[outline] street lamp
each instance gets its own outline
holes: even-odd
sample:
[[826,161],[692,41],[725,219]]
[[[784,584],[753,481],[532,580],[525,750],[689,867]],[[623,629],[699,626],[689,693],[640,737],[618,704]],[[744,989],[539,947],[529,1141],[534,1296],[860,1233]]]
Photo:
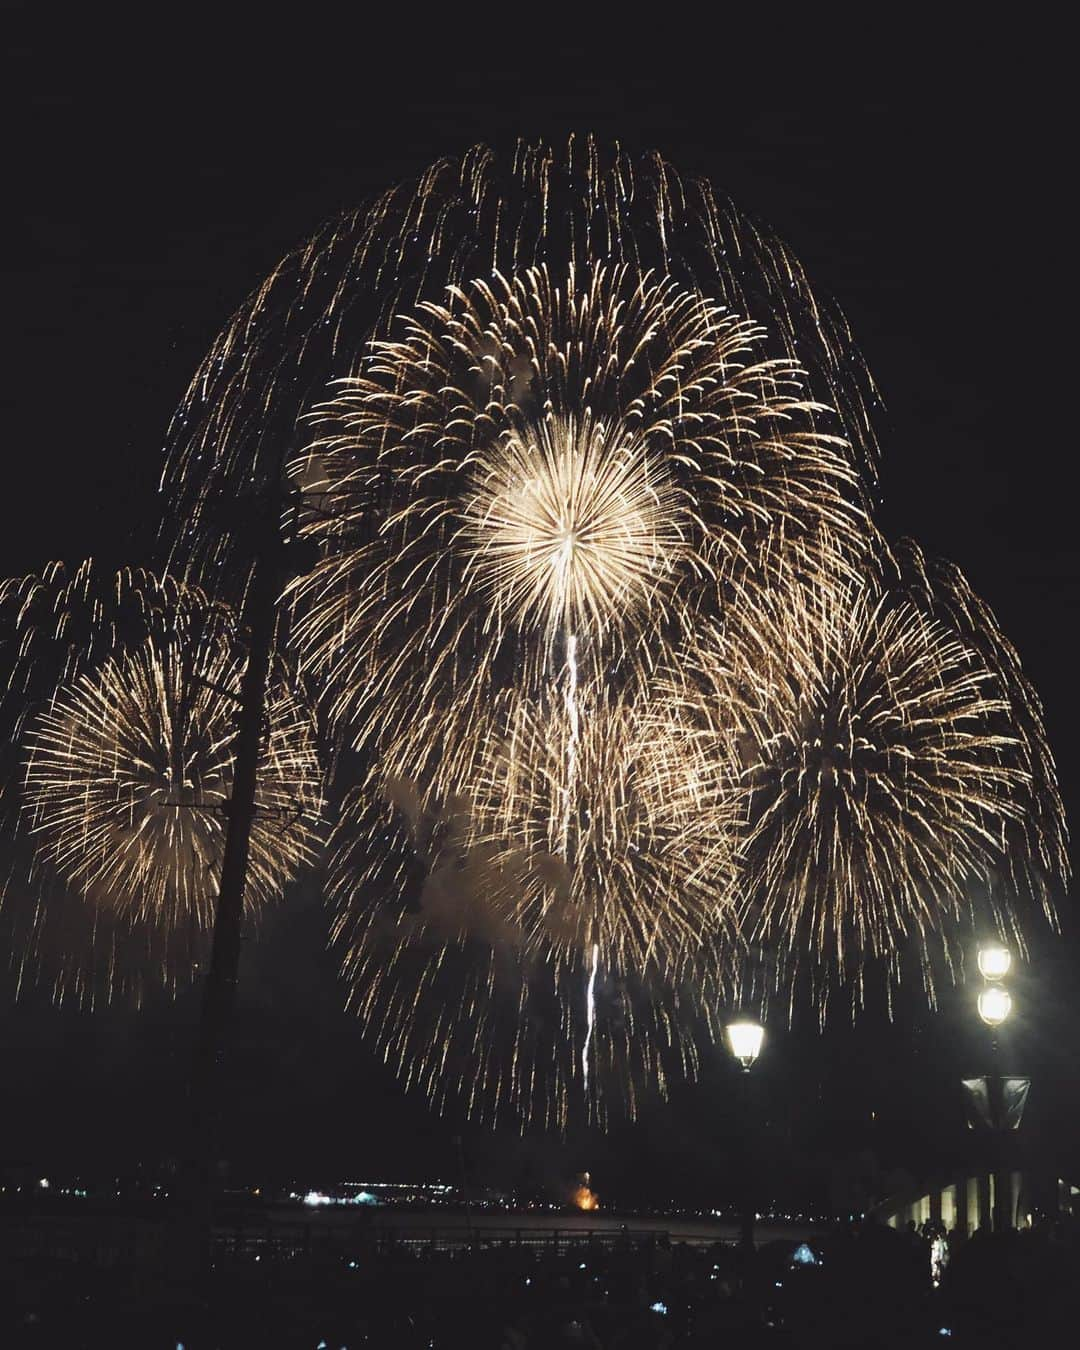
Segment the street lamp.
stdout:
[[1003,1024],[1011,1012],[1012,1001],[1008,991],[1000,985],[992,984],[983,989],[978,996],[977,1005],[979,1014],[984,1023],[994,1030]]
[[740,1247],[748,1256],[754,1252],[754,1228],[755,1218],[752,1173],[752,1155],[749,1104],[748,1100],[749,1072],[760,1053],[764,1036],[764,1028],[752,1019],[745,1018],[728,1024],[726,1028],[726,1038],[731,1054],[741,1065],[743,1071],[740,1075],[738,1098],[743,1154],[742,1200],[740,1222]]
[[760,1053],[764,1035],[764,1028],[753,1020],[741,1020],[727,1025],[726,1032],[729,1048],[732,1054],[741,1064],[744,1070],[748,1073]]
[[[1008,1085],[1016,1080],[1007,1080],[1001,1076],[998,1060],[999,1052],[997,1031],[1009,1017],[1012,1006],[1011,996],[1002,982],[1010,971],[1012,960],[1010,951],[998,940],[979,946],[977,957],[978,968],[984,982],[977,998],[977,1009],[981,1020],[991,1031],[991,1073],[985,1077],[985,1118],[992,1132],[994,1179],[993,1217],[995,1230],[1002,1233],[1011,1226],[1011,1204],[1007,1197],[1011,1192],[1011,1180],[1006,1167],[1007,1132],[1010,1127],[1007,1105]],[[1021,1097],[1013,1129],[1018,1125],[1024,1102]]]
[[992,943],[979,948],[977,957],[978,969],[985,980],[993,982],[1002,980],[1008,973],[1011,966],[1012,957],[1008,949],[999,943]]

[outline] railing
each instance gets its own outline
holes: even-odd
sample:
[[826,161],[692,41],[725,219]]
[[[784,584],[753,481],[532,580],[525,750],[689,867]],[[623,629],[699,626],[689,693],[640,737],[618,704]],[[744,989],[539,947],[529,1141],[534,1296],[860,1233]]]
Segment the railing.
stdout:
[[[682,1231],[678,1228],[633,1228],[609,1223],[602,1227],[476,1223],[415,1224],[357,1217],[356,1222],[239,1216],[234,1224],[220,1223],[214,1230],[213,1259],[222,1269],[264,1265],[330,1269],[339,1264],[368,1268],[374,1260],[384,1266],[437,1254],[517,1252],[551,1257],[573,1252],[655,1251],[666,1242],[713,1243],[731,1235]],[[138,1221],[87,1216],[83,1218],[26,1216],[0,1224],[0,1265],[30,1261],[44,1266],[73,1265],[103,1269],[152,1271],[167,1264],[171,1230],[167,1218]]]
[[475,1250],[523,1249],[549,1255],[584,1249],[611,1251],[626,1248],[654,1247],[670,1237],[667,1230],[556,1228],[533,1226],[456,1225],[446,1226],[408,1225],[362,1225],[350,1226],[279,1222],[264,1225],[242,1224],[234,1228],[218,1227],[215,1232],[214,1257],[224,1262],[252,1260],[281,1261],[310,1260],[325,1261],[360,1255],[387,1258],[399,1253],[414,1256],[421,1253]]

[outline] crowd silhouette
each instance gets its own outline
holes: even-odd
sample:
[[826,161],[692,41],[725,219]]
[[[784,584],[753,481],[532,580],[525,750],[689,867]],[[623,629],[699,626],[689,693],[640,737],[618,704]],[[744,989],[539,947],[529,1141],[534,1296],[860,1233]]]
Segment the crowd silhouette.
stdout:
[[167,1284],[132,1284],[123,1274],[70,1266],[20,1270],[18,1288],[9,1282],[0,1319],[0,1344],[165,1348],[306,1347],[310,1350],[561,1350],[704,1350],[708,1347],[909,1347],[948,1344],[988,1348],[1065,1344],[1080,1274],[1080,1228],[1069,1218],[1037,1218],[1032,1227],[998,1234],[981,1227],[965,1240],[936,1224],[896,1229],[868,1218],[834,1225],[801,1243],[775,1240],[750,1253],[732,1244],[690,1245],[623,1232],[555,1248],[507,1239],[457,1249],[380,1240],[358,1227],[352,1255],[296,1264],[256,1253],[218,1264],[201,1301],[170,1293]]

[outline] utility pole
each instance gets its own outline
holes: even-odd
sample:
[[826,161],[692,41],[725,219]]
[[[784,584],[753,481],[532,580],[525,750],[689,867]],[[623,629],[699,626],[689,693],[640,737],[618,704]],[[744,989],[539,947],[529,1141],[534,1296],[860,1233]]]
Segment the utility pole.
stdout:
[[220,1138],[220,1090],[224,1057],[235,1009],[243,931],[244,907],[252,825],[255,819],[259,761],[266,721],[267,689],[278,616],[277,600],[287,580],[300,563],[301,544],[281,539],[280,500],[275,494],[257,520],[246,593],[241,613],[241,626],[247,640],[247,658],[237,702],[233,752],[233,777],[209,965],[203,991],[190,1098],[190,1131],[183,1201],[188,1224],[185,1266],[193,1265],[192,1275],[208,1271],[212,1233],[213,1203]]
[[217,1088],[226,1043],[235,1007],[242,939],[244,900],[252,826],[254,821],[259,758],[266,707],[266,691],[274,636],[280,568],[262,555],[253,564],[242,618],[248,641],[248,657],[241,683],[234,740],[232,793],[227,808],[227,825],[208,972],[204,983],[192,1086],[193,1148],[197,1184],[209,1199],[213,1183],[218,1139]]

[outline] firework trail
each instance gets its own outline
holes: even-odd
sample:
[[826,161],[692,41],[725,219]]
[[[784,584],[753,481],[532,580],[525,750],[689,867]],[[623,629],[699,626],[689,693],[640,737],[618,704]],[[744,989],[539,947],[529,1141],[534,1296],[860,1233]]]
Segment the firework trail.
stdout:
[[599,960],[599,943],[593,943],[586,994],[587,1020],[587,1028],[582,1053],[582,1073],[585,1093],[587,1098],[589,1091],[589,1057],[590,1047],[595,1027],[596,1010],[595,1005],[595,991]]
[[[572,837],[572,826],[577,794],[577,764],[580,729],[578,698],[577,639],[572,633],[565,638],[567,668],[566,707],[567,730],[565,783],[563,793],[565,802],[562,835],[562,854],[567,868],[572,870],[574,865],[574,841]],[[595,989],[599,955],[599,943],[592,942],[592,958],[585,995],[587,1031],[582,1051],[582,1078],[586,1100],[589,1094],[589,1053],[595,1021]],[[573,568],[574,533],[569,532],[556,566],[566,574]]]

